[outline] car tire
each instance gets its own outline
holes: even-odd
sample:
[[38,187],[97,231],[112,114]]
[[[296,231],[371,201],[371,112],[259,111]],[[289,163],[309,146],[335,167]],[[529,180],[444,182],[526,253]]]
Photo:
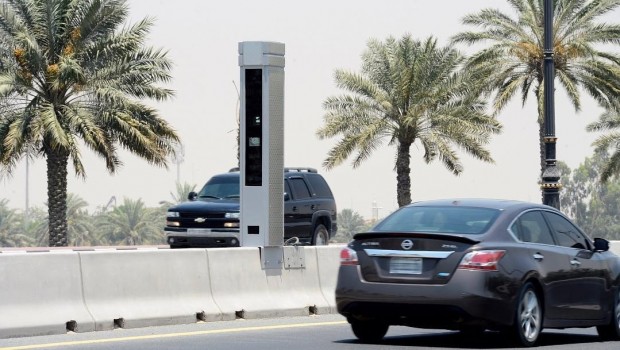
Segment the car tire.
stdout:
[[597,326],[597,331],[600,337],[605,340],[620,340],[620,287],[617,287],[614,293],[614,297],[613,304],[612,313],[610,322],[606,325],[601,326]]
[[322,224],[318,224],[315,228],[312,241],[312,245],[318,246],[321,245],[328,245],[329,243],[329,232],[326,227]]
[[543,328],[543,313],[542,304],[539,296],[531,282],[527,282],[521,289],[517,301],[513,326],[510,330],[512,336],[518,345],[529,347],[534,346]]
[[358,320],[351,319],[349,322],[351,326],[352,330],[354,334],[361,342],[366,343],[376,343],[380,342],[388,331],[389,325],[383,322],[378,321],[374,320]]

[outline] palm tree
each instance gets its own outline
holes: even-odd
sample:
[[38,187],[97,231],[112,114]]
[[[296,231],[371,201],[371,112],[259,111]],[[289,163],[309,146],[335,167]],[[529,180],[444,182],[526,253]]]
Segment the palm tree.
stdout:
[[153,21],[147,18],[134,25],[118,29],[128,17],[128,6],[126,0],[0,0],[0,104],[0,164],[9,174],[24,156],[46,158],[47,165],[49,245],[54,246],[67,246],[67,167],[70,161],[77,175],[85,179],[85,170],[81,161],[80,142],[104,160],[107,170],[114,173],[122,164],[118,156],[119,146],[158,166],[166,166],[167,158],[173,152],[175,143],[179,141],[175,131],[158,115],[156,110],[139,101],[145,98],[164,100],[172,96],[174,92],[156,85],[170,80],[169,72],[171,63],[163,51],[145,46],[145,40]]
[[[44,246],[48,246],[49,239],[48,236],[48,219],[47,210],[40,207],[32,207],[27,211],[28,219],[22,219],[24,234],[32,241],[33,245],[40,247]],[[27,213],[22,212],[21,215],[25,215]]]
[[165,239],[162,227],[158,222],[159,212],[150,208],[145,207],[144,203],[141,199],[133,200],[125,198],[122,204],[116,207],[110,212],[103,214],[100,224],[102,230],[108,238],[111,244],[135,245],[152,244],[161,244],[165,243]]
[[602,167],[600,178],[602,183],[607,183],[609,179],[620,174],[620,109],[616,111],[612,110],[606,111],[602,116],[601,114],[599,121],[590,124],[587,128],[588,131],[609,131],[609,133],[601,136],[596,139],[594,143],[597,153],[605,153],[611,149],[612,153],[605,162]]
[[[544,30],[543,26],[544,0],[507,0],[516,12],[516,19],[496,9],[487,9],[465,17],[462,23],[479,27],[480,31],[469,31],[454,36],[453,41],[470,44],[489,42],[490,46],[473,55],[467,63],[467,67],[482,71],[481,75],[486,77],[489,94],[495,93],[493,107],[497,115],[515,95],[519,94],[524,105],[532,88],[538,105],[538,114],[541,174],[545,167],[543,66],[544,56]],[[620,44],[620,26],[615,24],[605,24],[597,22],[598,18],[616,9],[620,4],[620,0],[556,0],[554,8],[553,39],[555,74],[568,95],[575,110],[579,112],[581,104],[581,90],[585,91],[605,107],[620,105],[619,93],[620,89],[620,56],[611,52],[597,49],[596,44]]]
[[176,181],[176,192],[170,192],[170,194],[172,201],[168,201],[164,200],[159,202],[159,204],[167,209],[172,206],[187,200],[189,192],[195,191],[196,185],[185,182],[181,183]]
[[95,230],[92,221],[92,217],[88,212],[87,208],[88,204],[84,199],[72,193],[69,193],[67,199],[67,211],[68,237],[69,245],[74,246],[89,246],[100,245],[100,240],[95,235]]
[[424,151],[423,157],[427,163],[439,159],[455,176],[464,171],[455,149],[459,148],[483,161],[492,162],[490,154],[483,146],[488,143],[491,134],[499,133],[501,126],[495,119],[485,114],[485,104],[479,97],[480,87],[477,83],[480,79],[469,72],[458,69],[464,60],[463,56],[451,46],[439,47],[433,36],[421,42],[407,35],[398,40],[391,37],[384,42],[369,40],[367,51],[362,56],[363,63],[362,70],[359,74],[337,70],[334,75],[337,85],[351,94],[327,98],[323,105],[327,112],[324,118],[325,125],[316,132],[320,139],[342,136],[340,140],[330,151],[323,165],[328,169],[340,164],[356,151],[352,164],[354,169],[387,139],[390,146],[396,146],[397,196],[399,207],[411,202],[410,151],[412,145],[418,141]]
[[10,247],[29,246],[32,240],[29,237],[22,233],[21,227],[21,223],[15,210],[8,208],[8,199],[0,199],[0,247]]

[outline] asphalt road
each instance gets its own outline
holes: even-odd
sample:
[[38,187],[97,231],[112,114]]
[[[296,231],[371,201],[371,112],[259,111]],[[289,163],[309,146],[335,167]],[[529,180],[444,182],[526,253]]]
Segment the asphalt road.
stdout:
[[[80,333],[50,336],[7,339],[0,339],[0,350],[55,349],[108,349],[141,350],[151,349],[224,350],[238,349],[269,350],[289,349],[300,350],[321,350],[336,349],[340,350],[387,349],[500,349],[511,348],[498,333],[488,332],[474,339],[467,339],[455,332],[426,330],[392,326],[382,344],[361,344],[357,342],[345,320],[338,315],[321,315],[321,316],[216,322],[136,329],[118,329],[113,331]],[[539,349],[586,349],[591,350],[620,348],[620,342],[600,342],[594,329],[547,330],[541,335]]]

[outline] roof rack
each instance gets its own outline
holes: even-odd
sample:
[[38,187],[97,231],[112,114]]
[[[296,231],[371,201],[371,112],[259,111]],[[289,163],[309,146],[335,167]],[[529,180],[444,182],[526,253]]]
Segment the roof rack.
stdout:
[[[318,173],[317,169],[308,167],[285,167],[283,172],[303,172],[314,173]],[[240,171],[240,167],[234,167],[229,170],[229,172],[236,172]]]
[[317,169],[308,167],[285,167],[284,170],[286,172],[301,172],[318,173]]

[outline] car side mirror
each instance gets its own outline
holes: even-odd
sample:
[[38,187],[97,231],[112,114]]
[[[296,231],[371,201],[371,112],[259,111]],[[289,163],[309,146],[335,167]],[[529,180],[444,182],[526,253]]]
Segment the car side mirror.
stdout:
[[286,192],[284,192],[284,201],[289,201],[290,199],[290,195]]
[[609,241],[605,239],[601,238],[595,238],[594,241],[594,245],[595,251],[602,251],[602,252],[610,250],[609,249]]
[[187,199],[191,201],[197,200],[196,199],[198,195],[196,192],[192,191],[190,192],[189,193]]

